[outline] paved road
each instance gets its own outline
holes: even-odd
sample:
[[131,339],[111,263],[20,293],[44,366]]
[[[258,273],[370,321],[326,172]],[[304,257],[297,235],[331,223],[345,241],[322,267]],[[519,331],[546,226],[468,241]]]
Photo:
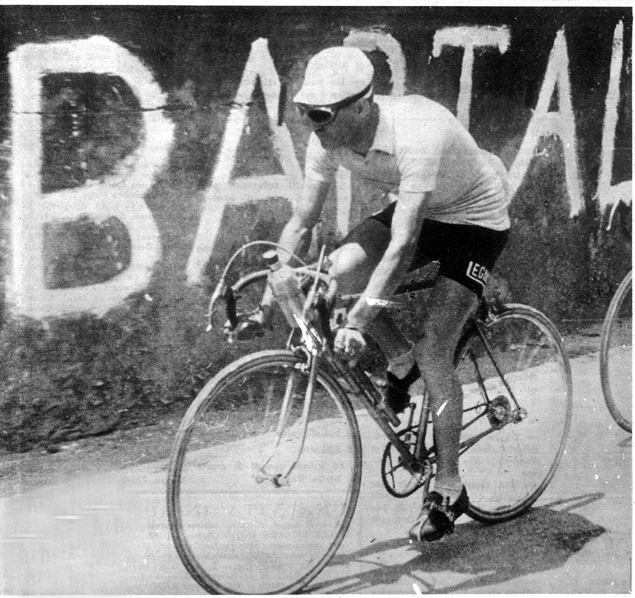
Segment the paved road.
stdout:
[[[419,497],[397,500],[387,496],[379,478],[379,458],[383,446],[366,415],[360,417],[364,446],[365,471],[359,503],[350,531],[332,563],[308,588],[317,593],[407,594],[440,592],[475,593],[625,593],[631,589],[632,438],[613,423],[601,398],[596,354],[573,359],[574,415],[568,448],[554,479],[531,513],[520,519],[488,528],[463,517],[454,535],[418,550],[411,548],[404,537],[419,508]],[[0,499],[1,534],[0,539],[0,591],[7,594],[203,594],[182,566],[170,540],[165,509],[166,462],[159,462]]]

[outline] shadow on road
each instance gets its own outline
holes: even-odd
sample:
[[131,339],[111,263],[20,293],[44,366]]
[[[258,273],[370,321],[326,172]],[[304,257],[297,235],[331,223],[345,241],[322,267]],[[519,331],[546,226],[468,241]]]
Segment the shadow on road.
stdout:
[[[454,534],[437,543],[410,547],[408,538],[398,538],[377,543],[352,553],[336,555],[331,564],[344,567],[357,563],[376,565],[370,570],[311,585],[306,591],[317,593],[359,592],[372,587],[396,584],[402,577],[409,577],[425,593],[466,591],[481,586],[500,583],[529,574],[559,568],[574,554],[581,550],[588,542],[602,535],[607,530],[570,511],[604,498],[604,494],[595,493],[552,503],[529,511],[526,515],[511,521],[491,526],[472,521],[458,526]],[[383,553],[408,547],[413,556],[409,561],[395,565],[377,564]],[[447,572],[454,583],[438,588],[423,579],[423,574]],[[464,579],[457,583],[457,574]]]
[[632,436],[628,436],[628,437],[619,442],[617,446],[621,448],[624,448],[632,446]]

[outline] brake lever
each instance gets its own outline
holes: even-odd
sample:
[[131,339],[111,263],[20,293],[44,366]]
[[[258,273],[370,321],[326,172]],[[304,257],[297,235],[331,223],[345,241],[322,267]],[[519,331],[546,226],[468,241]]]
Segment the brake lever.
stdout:
[[227,318],[231,326],[231,330],[235,330],[238,325],[239,321],[236,310],[236,297],[232,288],[228,286],[225,290],[224,295]]

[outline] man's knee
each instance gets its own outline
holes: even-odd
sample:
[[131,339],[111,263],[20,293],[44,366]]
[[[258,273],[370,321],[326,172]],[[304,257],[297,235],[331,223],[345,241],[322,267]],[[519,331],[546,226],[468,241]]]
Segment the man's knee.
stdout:
[[478,300],[475,294],[454,281],[447,279],[437,280],[437,286],[433,291],[422,324],[422,333],[417,345],[418,354],[423,363],[432,368],[444,366],[448,367],[453,365],[454,354],[465,324],[478,304]]
[[336,279],[338,284],[338,292],[345,294],[361,293],[366,286],[376,266],[376,262],[368,256],[361,246],[355,243],[346,243],[333,252],[329,257],[330,264],[329,271],[330,276]]
[[374,270],[381,259],[390,240],[390,229],[374,219],[367,219],[349,232],[340,245],[329,257],[331,263],[330,274],[337,279],[340,292],[347,294],[360,293],[364,290]]
[[365,220],[351,230],[342,241],[342,247],[351,244],[359,246],[362,250],[369,258],[378,262],[387,248],[391,238],[391,232],[389,227],[374,219],[370,218]]
[[434,372],[441,369],[445,370],[449,367],[453,367],[453,358],[457,343],[446,336],[440,335],[433,329],[428,329],[415,345],[415,352],[418,363],[428,372]]

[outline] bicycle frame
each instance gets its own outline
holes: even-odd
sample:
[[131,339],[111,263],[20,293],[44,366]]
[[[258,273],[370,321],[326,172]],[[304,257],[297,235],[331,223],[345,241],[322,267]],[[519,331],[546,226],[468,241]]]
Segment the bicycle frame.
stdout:
[[[245,355],[223,368],[201,389],[179,426],[168,470],[168,516],[172,537],[182,562],[197,582],[208,591],[225,593],[269,587],[259,572],[271,563],[272,536],[280,535],[289,561],[279,561],[280,571],[270,579],[278,591],[298,592],[314,579],[335,554],[352,522],[362,483],[362,431],[354,410],[364,408],[388,440],[381,457],[380,473],[384,488],[392,497],[403,498],[421,490],[425,502],[441,461],[430,432],[439,420],[436,401],[424,389],[400,418],[388,407],[383,391],[365,369],[334,350],[334,331],[357,296],[337,297],[326,274],[321,274],[319,266],[298,268],[306,299],[285,348],[268,348]],[[460,428],[461,479],[470,492],[466,515],[486,524],[508,521],[526,512],[538,499],[552,479],[562,457],[570,425],[573,401],[570,365],[558,330],[545,315],[529,306],[513,303],[504,305],[483,301],[468,321],[455,350],[454,368],[462,389],[463,404],[451,423]],[[225,304],[229,324],[223,326],[239,339],[256,330],[258,310],[242,314],[262,297],[262,284],[269,271],[254,272],[230,286],[225,284],[227,267],[210,301],[210,321],[217,302]],[[201,538],[200,529],[207,529],[224,542],[213,552]],[[420,543],[423,539],[421,516],[408,534],[412,542]],[[420,285],[408,283],[406,293],[426,288],[429,278]],[[237,493],[247,493],[248,501],[236,501]],[[366,441],[383,442],[376,432]],[[244,580],[248,571],[253,573],[246,586]],[[228,576],[239,575],[230,586]],[[250,520],[240,510],[248,507]]]
[[[302,430],[301,437],[294,459],[283,474],[274,476],[267,474],[265,469],[280,445],[290,403],[289,398],[293,391],[294,377],[290,378],[285,395],[278,428],[278,437],[271,454],[257,473],[258,481],[270,480],[276,485],[288,484],[288,478],[301,456],[307,432],[314,383],[318,368],[324,365],[334,371],[360,399],[365,409],[397,451],[402,459],[399,465],[418,478],[416,484],[427,488],[433,476],[432,467],[436,461],[434,448],[428,449],[426,445],[427,428],[430,421],[430,406],[428,393],[424,393],[418,425],[413,427],[414,408],[411,412],[405,430],[416,435],[414,452],[400,437],[397,429],[401,421],[385,402],[380,392],[360,366],[351,366],[333,352],[328,341],[305,318],[295,315],[302,335],[300,343],[291,349],[304,355],[306,359],[305,369],[309,375],[301,421]],[[495,358],[487,340],[483,324],[475,314],[472,321],[498,376],[502,381],[515,405],[515,409],[498,424],[462,442],[459,447],[459,454],[463,454],[483,438],[509,424],[521,421],[527,413],[520,407]],[[483,410],[463,426],[463,431],[489,413],[489,407],[492,403],[488,393],[478,364],[472,354],[471,359],[474,365],[483,401]],[[262,272],[244,279],[252,282],[262,277]],[[496,317],[489,310],[488,317]]]
[[[417,426],[413,425],[415,409],[411,409],[410,418],[405,428],[408,441],[411,433],[417,435],[413,451],[399,436],[400,420],[385,402],[380,392],[362,369],[358,366],[351,366],[332,351],[332,338],[329,324],[330,308],[334,300],[336,290],[329,276],[321,271],[324,258],[324,247],[316,264],[295,268],[296,272],[314,280],[303,314],[295,317],[302,334],[300,344],[293,345],[294,332],[289,337],[287,347],[295,351],[303,353],[306,359],[305,369],[309,376],[301,420],[302,432],[296,455],[284,473],[272,476],[265,469],[280,445],[294,386],[295,375],[290,378],[285,395],[277,432],[278,437],[271,454],[255,475],[259,481],[269,480],[278,485],[286,484],[289,476],[300,458],[306,437],[314,383],[318,369],[323,363],[332,370],[358,395],[365,409],[400,455],[402,460],[399,465],[415,476],[424,476],[418,485],[428,485],[432,476],[432,466],[436,460],[433,445],[429,450],[425,444],[431,409],[428,394],[424,393]],[[459,447],[459,454],[463,454],[483,438],[509,424],[519,422],[526,416],[497,363],[487,339],[483,319],[475,313],[467,323],[473,325],[497,374],[513,401],[515,408],[510,414],[509,409],[499,408],[503,417],[498,424],[462,442]],[[216,304],[220,298],[224,299],[227,318],[232,328],[236,328],[239,322],[236,307],[240,291],[252,284],[267,278],[270,270],[265,269],[248,274],[229,287],[224,283],[229,264],[211,297],[208,312],[208,330],[211,329]],[[470,355],[476,373],[478,384],[483,400],[483,410],[461,427],[465,430],[482,418],[490,415],[492,404],[476,359]],[[431,286],[431,281],[424,279],[400,285],[395,294],[415,292]],[[316,307],[322,330],[322,335],[315,329],[306,317],[308,307]],[[321,281],[328,289],[321,302],[316,302],[317,288]],[[354,295],[339,298],[345,305],[356,299]],[[496,318],[495,312],[487,306],[487,318]]]

